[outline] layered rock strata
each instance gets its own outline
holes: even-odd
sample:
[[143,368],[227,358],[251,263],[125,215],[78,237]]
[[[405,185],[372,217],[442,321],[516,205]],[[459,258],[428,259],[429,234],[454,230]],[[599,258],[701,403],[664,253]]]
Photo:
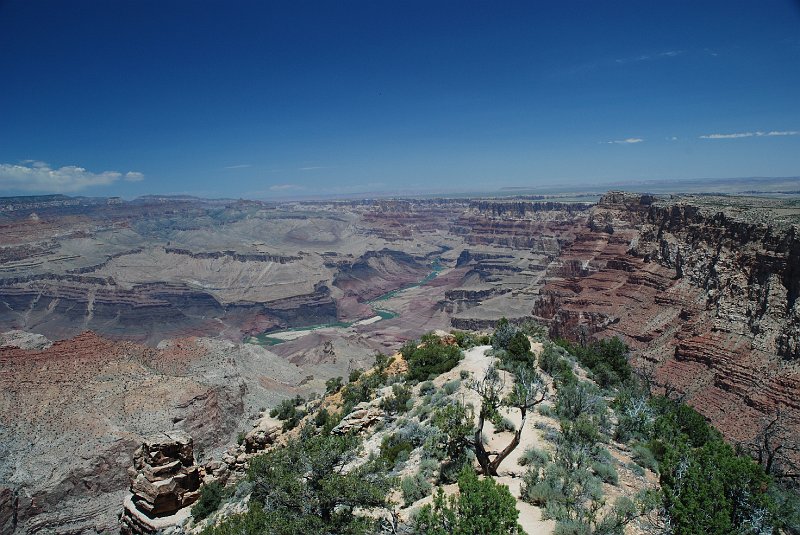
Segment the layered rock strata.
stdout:
[[193,441],[188,434],[181,432],[169,432],[145,438],[134,454],[133,465],[129,470],[131,496],[125,498],[123,513],[120,519],[121,533],[125,535],[147,535],[161,531],[170,525],[176,525],[183,519],[180,511],[192,505],[199,497],[199,489],[201,481],[199,467],[194,464]]
[[577,340],[620,335],[633,349],[634,364],[653,377],[657,384],[682,394],[733,441],[748,441],[779,411],[796,431],[800,414],[800,364],[797,345],[800,313],[797,303],[800,267],[797,213],[781,203],[750,199],[701,197],[656,200],[651,197],[616,193],[605,196],[592,211],[587,228],[566,248],[551,268],[533,313],[550,325],[551,334]]

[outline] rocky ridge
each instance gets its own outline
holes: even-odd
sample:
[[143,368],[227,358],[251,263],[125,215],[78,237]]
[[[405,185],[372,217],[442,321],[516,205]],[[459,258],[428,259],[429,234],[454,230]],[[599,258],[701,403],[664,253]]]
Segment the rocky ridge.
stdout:
[[557,264],[551,267],[533,314],[550,324],[551,335],[576,339],[619,335],[633,348],[638,367],[652,374],[657,383],[683,393],[690,402],[733,440],[749,440],[778,409],[798,426],[800,381],[797,342],[800,319],[798,305],[798,213],[783,203],[759,200],[701,197],[656,200],[649,196],[616,193],[605,196],[592,212],[588,227],[561,255]]

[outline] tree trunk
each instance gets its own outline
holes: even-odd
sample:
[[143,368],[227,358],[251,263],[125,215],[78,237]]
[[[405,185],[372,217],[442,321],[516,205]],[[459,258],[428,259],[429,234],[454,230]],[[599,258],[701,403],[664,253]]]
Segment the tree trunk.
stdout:
[[484,475],[497,475],[495,474],[491,474],[490,469],[491,462],[482,442],[482,433],[485,422],[485,414],[481,411],[477,428],[474,438],[474,444],[476,457]]
[[521,423],[519,427],[515,432],[514,438],[511,443],[496,456],[489,465],[491,475],[497,476],[497,470],[500,464],[519,444],[521,440],[521,435],[525,425],[527,411],[525,407],[520,407],[521,415]]

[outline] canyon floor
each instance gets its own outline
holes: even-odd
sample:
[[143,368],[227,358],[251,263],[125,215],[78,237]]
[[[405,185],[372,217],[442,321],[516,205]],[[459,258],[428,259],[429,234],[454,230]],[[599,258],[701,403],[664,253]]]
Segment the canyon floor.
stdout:
[[532,319],[545,325],[552,335],[578,340],[619,336],[631,347],[631,362],[659,388],[677,391],[735,442],[749,442],[778,412],[786,423],[786,441],[797,441],[800,412],[800,205],[796,200],[737,196],[661,196],[609,193],[597,202],[552,198],[391,200],[273,203],[152,197],[129,202],[56,196],[5,199],[0,205],[0,328],[0,446],[0,531],[35,533],[104,532],[115,529],[133,449],[146,434],[175,429],[190,433],[201,456],[219,453],[265,409],[285,398],[321,391],[326,380],[372,364],[376,352],[393,353],[405,342],[433,329],[487,329],[503,316],[516,323]]

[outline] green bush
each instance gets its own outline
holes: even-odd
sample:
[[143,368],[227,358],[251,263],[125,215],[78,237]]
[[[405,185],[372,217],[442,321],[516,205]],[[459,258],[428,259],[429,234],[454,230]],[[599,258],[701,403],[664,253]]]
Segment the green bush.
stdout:
[[492,348],[496,350],[508,350],[511,340],[518,331],[504,316],[497,322],[491,341]]
[[326,394],[330,395],[339,392],[343,386],[343,377],[336,377],[327,380],[325,384],[326,388]]
[[556,369],[558,363],[562,358],[556,346],[549,342],[544,345],[542,352],[539,354],[538,364],[541,369],[552,376]]
[[473,333],[468,333],[468,332],[453,330],[451,333],[455,339],[457,345],[463,349],[469,349],[476,346],[481,345],[482,341],[481,337]]
[[200,492],[200,496],[198,500],[191,509],[192,515],[196,521],[203,520],[219,508],[223,498],[224,488],[220,481],[215,481],[201,487]]
[[306,416],[306,412],[297,408],[301,404],[305,403],[305,399],[299,396],[284,400],[276,407],[270,411],[270,416],[282,420],[284,430],[290,430],[296,427],[302,419]]
[[432,478],[435,474],[439,467],[439,463],[435,458],[425,457],[424,455],[420,462],[420,473],[423,477],[428,478]]
[[526,334],[518,330],[509,340],[507,349],[510,354],[516,359],[529,356],[531,351],[531,344]]
[[436,388],[432,381],[426,381],[421,383],[419,389],[419,394],[423,396],[431,394],[435,392]]
[[358,380],[363,373],[363,369],[354,369],[349,373],[348,382],[352,383]]
[[546,404],[540,404],[537,408],[538,412],[543,416],[552,418],[556,418],[556,414],[552,405]]
[[514,432],[516,428],[513,422],[507,418],[503,416],[498,412],[497,412],[492,416],[491,420],[494,427],[495,433],[510,432]]
[[400,482],[400,486],[403,498],[404,504],[407,507],[430,494],[432,489],[432,484],[420,473],[415,474],[415,475],[402,478]]
[[635,444],[631,450],[633,460],[640,466],[656,473],[658,473],[658,462],[650,449],[644,444]]
[[430,379],[450,370],[457,365],[463,356],[461,349],[457,346],[444,343],[440,338],[432,334],[427,334],[422,337],[419,345],[415,342],[410,342],[404,345],[401,352],[408,365],[407,379],[414,381],[424,381]]
[[693,448],[683,442],[669,447],[661,467],[661,481],[665,504],[676,533],[691,535],[714,533],[767,533],[772,531],[774,505],[765,490],[769,485],[769,479],[758,464],[749,458],[737,456],[729,445],[719,439],[707,441],[702,447]]
[[544,467],[551,459],[550,453],[545,450],[532,447],[528,447],[518,459],[518,464],[522,466]]
[[349,383],[342,389],[343,409],[343,413],[347,414],[351,411],[353,407],[359,403],[371,400],[376,389],[383,386],[386,376],[379,373],[362,374],[357,381]]
[[314,430],[305,429],[301,438],[291,440],[285,445],[251,459],[248,476],[253,485],[249,514],[260,521],[259,530],[243,529],[238,533],[250,534],[263,533],[282,535],[302,533],[335,533],[362,534],[371,533],[374,527],[374,520],[353,514],[355,508],[382,507],[390,484],[371,462],[345,472],[340,468],[357,458],[358,437],[317,434]]
[[298,395],[294,398],[286,399],[281,401],[278,406],[273,408],[269,413],[271,417],[280,419],[281,420],[285,420],[293,416],[296,411],[296,407],[306,402],[302,397]]
[[581,415],[594,416],[598,414],[601,408],[600,401],[600,396],[594,392],[592,386],[585,382],[577,382],[563,385],[558,389],[558,394],[555,406],[555,411],[560,417],[570,421],[578,419]]
[[405,385],[397,384],[392,385],[392,395],[385,397],[381,400],[380,407],[386,411],[393,414],[404,413],[408,410],[412,395],[411,389]]
[[321,408],[316,414],[314,418],[314,425],[317,427],[324,427],[328,425],[330,421],[330,413],[325,408]]
[[449,381],[443,385],[443,389],[446,395],[451,395],[455,393],[459,388],[461,384],[459,380],[453,380]]
[[627,359],[628,348],[617,336],[585,345],[574,344],[564,340],[558,340],[557,344],[576,356],[579,362],[593,372],[596,382],[603,388],[624,384],[630,381],[632,374],[632,369]]
[[616,486],[618,483],[618,474],[613,464],[609,462],[603,462],[593,461],[591,465],[593,473],[604,482]]
[[627,467],[634,473],[634,475],[641,477],[645,476],[646,473],[644,468],[635,462],[627,463]]
[[[202,531],[202,535],[253,535],[267,533],[270,526],[268,518],[260,504],[256,503],[252,503],[246,512],[229,516],[222,522],[216,525],[210,526]],[[288,533],[278,531],[268,531],[279,535],[289,535]]]
[[380,458],[386,460],[388,467],[394,467],[400,457],[402,452],[406,453],[405,459],[407,460],[410,453],[414,448],[414,446],[410,440],[403,438],[397,433],[384,436],[380,448]]
[[446,499],[441,488],[437,491],[433,504],[424,506],[414,520],[413,533],[420,535],[478,534],[485,535],[515,535],[525,533],[517,521],[519,514],[516,508],[516,500],[506,486],[497,484],[492,478],[479,479],[471,468],[465,468],[458,479],[459,495]]

